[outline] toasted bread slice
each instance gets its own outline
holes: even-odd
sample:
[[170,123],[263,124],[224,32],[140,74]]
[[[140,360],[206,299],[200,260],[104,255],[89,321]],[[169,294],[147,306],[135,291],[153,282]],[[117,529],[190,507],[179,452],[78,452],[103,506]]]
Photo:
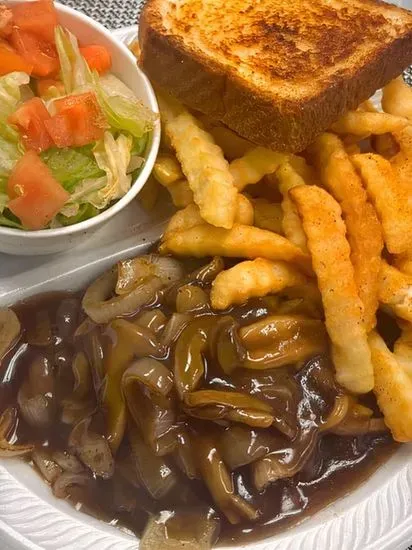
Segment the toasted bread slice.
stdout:
[[302,150],[320,133],[326,129],[346,111],[354,108],[397,75],[412,62],[412,13],[377,0],[148,0],[141,17],[140,27],[141,63],[148,76],[190,107],[224,123],[243,137],[276,150],[296,152]]

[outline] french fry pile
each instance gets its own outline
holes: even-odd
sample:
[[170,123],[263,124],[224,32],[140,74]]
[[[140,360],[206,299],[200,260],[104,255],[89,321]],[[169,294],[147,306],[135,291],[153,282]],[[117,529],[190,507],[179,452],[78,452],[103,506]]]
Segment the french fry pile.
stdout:
[[[409,183],[412,179],[412,90],[399,78],[384,88],[381,113],[368,101],[345,115],[300,155],[281,154],[254,145],[226,128],[203,117],[199,119],[163,92],[158,94],[165,139],[153,173],[154,180],[167,189],[178,211],[171,219],[162,239],[160,251],[165,254],[200,257],[218,256],[245,259],[216,276],[211,296],[212,307],[221,311],[250,299],[294,289],[315,299],[320,294],[337,380],[345,391],[337,408],[353,406],[353,413],[371,415],[371,411],[356,402],[356,395],[374,391],[386,424],[396,441],[412,441],[412,196]],[[376,329],[376,314],[379,307],[390,313],[399,324],[401,335],[391,352]]]

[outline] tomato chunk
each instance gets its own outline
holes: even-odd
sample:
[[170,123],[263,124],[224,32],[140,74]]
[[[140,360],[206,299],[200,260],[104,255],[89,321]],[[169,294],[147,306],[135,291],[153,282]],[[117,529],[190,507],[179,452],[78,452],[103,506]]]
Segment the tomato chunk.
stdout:
[[67,96],[61,99],[57,99],[54,103],[55,108],[58,115],[65,115],[70,125],[72,136],[72,145],[77,146],[82,146],[96,141],[102,138],[107,127],[107,122],[101,109],[98,103],[96,95],[92,92],[88,92],[83,94]]
[[17,126],[23,142],[26,148],[38,152],[44,151],[55,144],[45,126],[46,121],[51,118],[43,102],[40,98],[35,97],[26,102],[15,111],[8,119],[9,123]]
[[91,70],[97,70],[98,74],[103,74],[110,70],[112,63],[111,55],[105,46],[99,45],[89,45],[80,48],[80,51],[83,56],[88,64]]
[[45,228],[48,224],[66,203],[70,196],[53,176],[49,169],[33,151],[28,151],[17,163],[8,181],[8,194],[11,199],[8,204],[8,208],[20,219],[22,224],[27,228],[33,230],[37,230]]
[[14,71],[21,71],[26,73],[31,74],[33,67],[33,65],[29,63],[20,55],[8,44],[0,39],[0,77]]
[[56,146],[60,148],[69,147],[74,145],[74,140],[73,136],[72,129],[69,117],[64,114],[56,115],[45,121],[45,125],[48,132]]
[[53,2],[48,0],[40,0],[31,2],[23,2],[13,6],[12,7],[14,25],[18,27],[20,30],[28,32],[42,40],[55,44],[54,34],[58,21],[57,13],[54,6]]
[[11,43],[21,57],[29,64],[33,66],[32,75],[39,77],[46,77],[54,75],[59,71],[59,61],[57,51],[54,45],[49,42],[43,40],[32,34],[15,27],[14,26],[10,39]]
[[39,96],[42,97],[47,96],[51,88],[56,88],[57,92],[61,95],[65,95],[65,90],[64,85],[62,81],[48,78],[45,78],[37,80],[37,91]]

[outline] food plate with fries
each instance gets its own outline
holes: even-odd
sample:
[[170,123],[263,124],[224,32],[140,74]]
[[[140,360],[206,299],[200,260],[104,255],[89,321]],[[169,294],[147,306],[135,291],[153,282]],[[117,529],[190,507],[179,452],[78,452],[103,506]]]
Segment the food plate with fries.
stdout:
[[[412,215],[409,180],[412,176],[412,89],[398,76],[371,98],[343,114],[299,153],[278,152],[248,140],[223,124],[173,98],[165,87],[156,86],[162,124],[162,142],[153,173],[137,199],[148,217],[155,220],[159,211],[173,211],[164,226],[141,228],[138,236],[101,249],[99,256],[52,259],[22,288],[23,273],[0,297],[0,357],[5,358],[9,378],[1,383],[8,406],[0,418],[0,504],[10,499],[12,506],[0,506],[0,525],[11,548],[104,548],[153,550],[182,548],[208,550],[219,540],[220,545],[253,550],[325,550],[335,546],[343,550],[403,550],[412,541],[412,470],[411,463],[412,421]],[[51,375],[47,366],[50,354],[72,365],[72,390],[61,393],[59,375]],[[7,388],[16,365],[27,349],[41,351],[43,364],[34,360],[9,395]],[[135,27],[117,32],[139,59]],[[31,300],[32,295],[71,289],[76,294],[56,294]],[[136,477],[130,478],[129,455],[135,460]],[[39,439],[31,440],[30,428],[40,431]],[[28,457],[28,463],[2,457]],[[36,385],[36,375],[41,371],[42,386]],[[73,505],[91,515],[79,515]],[[36,509],[36,522],[27,518]],[[41,395],[43,406],[33,403]],[[56,274],[45,275],[52,265]],[[138,547],[134,534],[142,536]]]

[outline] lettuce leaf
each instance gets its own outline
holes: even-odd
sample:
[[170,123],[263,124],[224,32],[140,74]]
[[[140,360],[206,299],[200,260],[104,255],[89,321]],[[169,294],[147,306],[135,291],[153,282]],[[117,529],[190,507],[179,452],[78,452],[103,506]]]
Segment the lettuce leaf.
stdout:
[[60,184],[69,192],[73,191],[78,184],[83,180],[99,178],[104,176],[105,172],[100,169],[94,157],[90,147],[83,147],[71,149],[69,148],[60,149],[52,148],[41,154],[42,159],[50,169],[53,175]]
[[7,140],[0,134],[0,177],[7,177],[14,167],[17,161],[21,155],[21,151],[16,143],[12,141]]
[[25,100],[28,95],[33,96],[29,86],[30,76],[23,72],[13,72],[0,77],[0,137],[8,141],[14,142],[18,142],[19,138],[18,134],[7,122],[8,116],[14,112],[21,101]]
[[77,213],[71,216],[67,216],[60,214],[58,216],[58,220],[61,225],[64,226],[72,225],[84,221],[93,217],[99,213],[99,210],[89,203],[79,205],[77,209]]
[[5,209],[0,216],[0,226],[5,226],[11,228],[19,229],[23,229],[23,226],[15,216],[7,209]]
[[83,56],[81,55],[77,39],[73,34],[58,25],[55,30],[55,37],[56,45],[61,67],[61,75],[67,95],[79,90],[79,88],[85,88],[93,85],[93,77],[88,65]]
[[100,78],[97,73],[93,73],[94,85],[100,105],[104,112],[109,123],[112,128],[130,133],[135,138],[141,138],[151,130],[157,117],[157,115],[147,108],[123,82],[113,75],[104,76]]

